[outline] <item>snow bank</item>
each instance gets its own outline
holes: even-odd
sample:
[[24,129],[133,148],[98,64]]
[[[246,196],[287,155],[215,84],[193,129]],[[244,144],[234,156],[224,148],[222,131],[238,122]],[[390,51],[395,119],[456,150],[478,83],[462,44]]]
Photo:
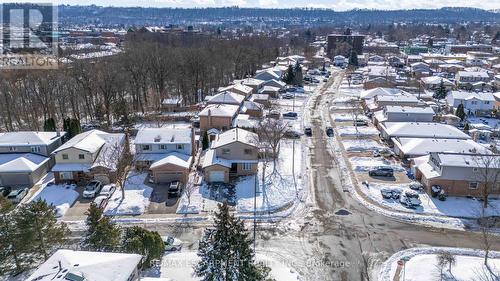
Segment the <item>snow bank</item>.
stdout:
[[125,183],[125,198],[122,198],[122,192],[119,188],[114,193],[110,199],[104,211],[104,215],[109,216],[139,215],[145,213],[150,203],[150,199],[153,189],[145,184],[147,173],[130,172]]
[[[382,265],[378,275],[378,281],[392,281],[397,270],[398,266],[397,262],[403,258],[410,260],[405,263],[405,281],[430,280],[439,280],[439,271],[436,266],[437,262],[436,257],[441,251],[446,251],[454,255],[456,259],[456,264],[452,268],[453,280],[472,280],[477,277],[477,273],[483,271],[484,267],[483,263],[484,252],[481,250],[461,248],[431,247],[413,248],[397,252],[386,261]],[[500,273],[500,252],[491,251],[490,253],[489,266]]]
[[353,157],[348,159],[352,163],[353,170],[360,172],[365,172],[371,170],[372,168],[379,167],[388,167],[393,168],[395,172],[396,171],[401,172],[406,170],[400,165],[396,164],[395,164],[389,161],[384,158],[362,157]]

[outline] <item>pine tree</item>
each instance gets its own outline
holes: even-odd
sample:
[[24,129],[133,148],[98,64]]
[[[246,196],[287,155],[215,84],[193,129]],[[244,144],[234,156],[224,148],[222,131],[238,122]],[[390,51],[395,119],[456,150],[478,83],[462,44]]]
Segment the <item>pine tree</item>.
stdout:
[[130,253],[135,253],[144,256],[142,267],[147,268],[151,267],[152,261],[161,259],[162,256],[165,250],[165,245],[161,237],[158,232],[154,231],[149,231],[143,228],[136,226],[125,229],[123,245],[124,251]]
[[293,84],[302,84],[303,75],[302,73],[302,69],[301,65],[297,62],[295,65],[293,70],[294,74],[294,79]]
[[109,217],[102,217],[102,211],[95,204],[91,204],[88,211],[86,212],[87,216],[86,224],[88,228],[84,238],[83,243],[86,247],[92,250],[99,251],[112,251],[118,248],[120,244],[121,230],[113,223]]
[[204,150],[208,149],[209,145],[209,142],[208,133],[205,131],[203,135],[202,144],[202,149]]
[[201,259],[199,263],[195,266],[195,274],[203,280],[268,280],[268,276],[269,270],[261,264],[256,264],[254,257],[254,253],[251,247],[252,240],[251,240],[243,222],[229,213],[229,207],[225,201],[224,204],[220,204],[218,212],[215,213],[214,228],[206,229],[204,236],[199,243],[198,255]]
[[464,132],[467,133],[469,132],[470,128],[469,123],[465,123],[464,128]]
[[19,205],[15,214],[14,220],[16,221],[17,227],[22,230],[19,239],[26,243],[35,257],[40,256],[46,260],[49,256],[50,251],[55,247],[62,245],[65,241],[65,239],[69,233],[67,226],[63,223],[59,223],[55,216],[55,208],[42,199],[28,204]]
[[444,85],[444,81],[442,79],[438,88],[435,92],[433,96],[436,99],[440,100],[446,98],[447,91]]
[[357,51],[351,50],[348,62],[348,65],[350,69],[354,69],[358,68],[359,65],[358,60],[358,56],[356,52]]
[[284,75],[283,80],[286,84],[293,84],[293,83],[295,79],[293,66],[291,65],[289,65],[287,70]]
[[461,121],[464,121],[465,117],[465,113],[463,104],[459,104],[455,112],[455,115],[461,119]]
[[54,119],[52,118],[48,118],[44,123],[44,131],[49,132],[57,131],[56,130],[56,124]]

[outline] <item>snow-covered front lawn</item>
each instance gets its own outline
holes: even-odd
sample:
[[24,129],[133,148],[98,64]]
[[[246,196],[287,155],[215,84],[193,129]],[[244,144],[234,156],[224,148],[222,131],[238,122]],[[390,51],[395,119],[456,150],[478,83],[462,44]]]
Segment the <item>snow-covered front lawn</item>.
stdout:
[[376,128],[372,127],[366,127],[358,126],[358,131],[356,131],[356,127],[352,126],[342,126],[337,129],[338,134],[341,136],[376,136],[380,133],[379,132]]
[[104,215],[111,216],[138,215],[143,214],[150,204],[150,199],[153,189],[145,184],[147,173],[139,173],[132,170],[127,177],[124,188],[125,198],[122,198],[122,191],[119,187],[111,197],[104,211]]
[[[198,277],[195,277],[193,268],[197,263],[199,259],[196,252],[177,252],[164,255],[161,263],[161,267],[158,272],[153,269],[149,270],[145,275],[150,277],[167,278],[173,281],[196,281],[202,279]],[[301,280],[301,277],[295,271],[286,265],[286,261],[284,262],[273,259],[264,255],[256,254],[256,262],[262,262],[271,268],[271,272],[270,273],[271,277],[277,281],[286,281]]]
[[401,172],[406,170],[401,166],[401,165],[393,163],[392,162],[381,157],[376,158],[372,157],[352,157],[348,159],[350,161],[354,171],[361,172],[366,172],[373,168],[378,167],[389,167],[394,169],[394,171]]
[[342,142],[346,151],[373,151],[375,150],[384,148],[384,146],[373,140],[369,139],[358,139],[354,140],[343,140]]
[[38,193],[33,196],[29,201],[45,200],[49,204],[55,206],[57,216],[63,216],[67,211],[74,203],[80,194],[74,190],[76,186],[72,185],[62,184],[60,185],[43,185]]
[[[359,188],[367,195],[376,202],[387,207],[397,210],[408,211],[416,213],[440,215],[464,218],[477,218],[481,216],[482,202],[476,199],[471,199],[463,197],[448,197],[446,201],[441,201],[433,197],[422,191],[419,194],[419,198],[422,203],[421,207],[417,207],[416,209],[410,209],[405,207],[399,203],[399,200],[391,199],[384,199],[381,194],[380,190],[384,188],[390,188],[388,189],[398,188],[402,190],[403,192],[411,190],[408,184],[389,184],[370,182],[367,188],[364,184]],[[491,199],[489,202],[489,207],[485,210],[487,216],[500,216],[500,199]]]
[[[344,122],[353,121],[354,119],[353,115],[350,113],[337,113],[332,115],[332,119],[335,121],[340,122]],[[359,120],[369,120],[369,118],[364,115],[358,115],[357,118]]]
[[[490,269],[497,277],[492,276],[491,274],[483,263],[484,259],[484,252],[480,250],[459,248],[449,248],[429,247],[427,248],[413,248],[401,251],[390,257],[382,266],[378,275],[378,281],[384,281],[403,280],[407,281],[436,280],[451,280],[458,281],[481,280],[498,280],[500,273],[500,252],[490,252],[488,263]],[[443,270],[443,279],[440,278],[441,271],[437,265],[437,258],[439,253],[444,251],[453,255],[456,260],[456,264],[451,267],[451,273],[446,266]],[[403,265],[397,265],[400,259],[408,260]],[[487,274],[490,279],[480,279]],[[399,266],[399,278],[394,278],[398,271]]]

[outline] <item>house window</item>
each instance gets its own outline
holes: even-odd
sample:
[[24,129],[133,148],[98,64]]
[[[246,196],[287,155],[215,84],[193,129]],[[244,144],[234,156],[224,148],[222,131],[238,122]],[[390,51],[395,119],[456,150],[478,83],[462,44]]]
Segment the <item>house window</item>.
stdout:
[[41,149],[39,146],[33,146],[35,147],[31,147],[31,152],[34,153],[40,153]]
[[64,160],[68,160],[69,158],[68,154],[62,154],[62,159]]
[[73,173],[71,172],[60,172],[59,175],[61,180],[72,180],[73,178]]
[[253,154],[252,153],[252,150],[250,149],[244,149],[244,154],[249,155]]
[[184,145],[182,144],[177,144],[177,150],[183,150],[184,149]]
[[167,150],[167,145],[163,144],[160,145],[160,150]]
[[242,164],[243,166],[243,170],[247,171],[250,170],[251,170],[252,166],[252,164],[250,163],[244,163]]
[[151,150],[151,149],[150,145],[142,145],[142,149],[143,151],[147,151]]
[[484,101],[484,104],[490,104],[490,102],[488,101]]
[[222,149],[222,154],[225,155],[230,154],[230,149]]
[[477,103],[477,101],[471,101],[471,102],[472,105],[476,105]]
[[85,155],[83,154],[79,154],[79,159],[85,159]]
[[476,167],[474,167],[473,170],[473,172],[478,172],[478,168]]
[[469,185],[469,189],[477,189],[478,187],[478,183],[476,182],[470,182]]
[[12,151],[17,151],[17,147],[9,147],[9,150]]

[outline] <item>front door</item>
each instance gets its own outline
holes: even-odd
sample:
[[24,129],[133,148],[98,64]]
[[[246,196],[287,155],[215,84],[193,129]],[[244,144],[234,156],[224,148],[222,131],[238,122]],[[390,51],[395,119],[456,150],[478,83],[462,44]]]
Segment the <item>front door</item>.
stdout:
[[237,163],[232,163],[231,166],[230,173],[237,173]]

